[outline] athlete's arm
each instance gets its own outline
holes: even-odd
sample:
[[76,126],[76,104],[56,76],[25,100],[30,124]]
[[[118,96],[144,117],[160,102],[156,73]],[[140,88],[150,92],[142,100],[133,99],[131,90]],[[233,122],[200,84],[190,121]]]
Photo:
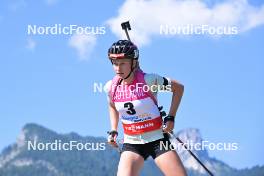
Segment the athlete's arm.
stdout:
[[184,86],[175,80],[171,80],[171,90],[173,93],[171,103],[169,114],[169,115],[174,116],[175,116],[182,98],[184,90]]
[[[110,88],[112,84],[112,82],[111,80],[107,82],[104,88],[106,91],[108,95],[107,94],[108,105],[110,121],[110,130],[108,134],[109,134],[108,139],[108,143],[113,146],[117,147],[116,139],[117,137],[117,133],[113,132],[115,131],[117,132],[119,118],[118,111],[116,109],[114,104],[111,99]],[[111,132],[113,133],[110,133]]]
[[[148,85],[150,86],[154,85],[158,85],[161,86],[161,90],[171,91],[173,93],[172,96],[170,109],[168,115],[171,116],[175,117],[176,113],[182,98],[184,90],[184,86],[180,83],[175,80],[171,80],[170,78],[159,76],[161,75],[153,74],[146,74],[145,76],[145,80]],[[168,121],[167,120],[166,125],[168,127],[164,128],[165,133],[166,132],[170,132],[172,131],[174,126],[174,122],[172,121]]]
[[184,86],[180,83],[177,81],[166,77],[162,77],[158,75],[154,74],[148,74],[146,78],[145,78],[147,82],[149,85],[156,84],[160,86],[161,86],[162,89],[161,90],[171,91],[173,93],[172,96],[171,104],[170,108],[169,113],[168,115],[173,116],[175,116],[183,95],[184,90]]
[[109,102],[109,112],[110,118],[111,130],[117,131],[119,118],[118,113],[113,103],[111,102]]
[[[109,101],[109,111],[110,119],[111,129],[112,133],[113,131],[117,132],[118,123],[119,119],[118,113],[113,103]],[[110,132],[108,139],[108,143],[114,147],[118,147],[118,144],[116,142],[117,137],[117,133],[113,133],[112,135]]]
[[[175,117],[177,111],[183,95],[184,90],[184,86],[175,80],[171,80],[171,92],[173,93],[172,96],[171,104],[169,112],[169,114],[167,115]],[[172,121],[167,121],[166,123],[166,127],[163,129],[165,133],[166,132],[171,132],[173,130],[174,126],[174,122]]]

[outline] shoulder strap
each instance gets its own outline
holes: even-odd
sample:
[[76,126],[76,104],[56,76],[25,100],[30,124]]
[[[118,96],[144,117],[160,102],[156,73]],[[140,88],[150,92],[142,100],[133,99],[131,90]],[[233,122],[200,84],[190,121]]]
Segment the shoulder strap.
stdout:
[[[146,73],[144,73],[140,68],[137,73],[137,77],[139,81],[143,83],[144,85],[148,85],[146,82],[144,77]],[[150,90],[144,93],[148,93],[147,94],[154,102],[158,107],[158,103],[157,100],[154,96]]]

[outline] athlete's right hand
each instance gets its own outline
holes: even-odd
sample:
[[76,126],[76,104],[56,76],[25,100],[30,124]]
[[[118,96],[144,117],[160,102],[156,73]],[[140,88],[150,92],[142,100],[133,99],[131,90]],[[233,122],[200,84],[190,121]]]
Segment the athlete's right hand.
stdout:
[[112,146],[113,147],[118,147],[118,145],[116,141],[118,134],[118,132],[114,130],[107,132],[109,134],[108,139],[108,144]]

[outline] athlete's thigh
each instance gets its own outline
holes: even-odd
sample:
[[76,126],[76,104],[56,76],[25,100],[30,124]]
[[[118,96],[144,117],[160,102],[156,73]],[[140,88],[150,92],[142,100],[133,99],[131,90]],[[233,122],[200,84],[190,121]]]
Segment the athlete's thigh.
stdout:
[[144,161],[143,157],[136,153],[129,151],[123,151],[121,155],[118,168],[118,176],[138,176],[141,168],[143,167]]
[[187,175],[183,165],[177,153],[173,150],[172,150],[170,151],[169,151],[160,155],[156,158],[155,157],[155,162],[160,169],[164,174],[164,175],[169,176],[185,176]]

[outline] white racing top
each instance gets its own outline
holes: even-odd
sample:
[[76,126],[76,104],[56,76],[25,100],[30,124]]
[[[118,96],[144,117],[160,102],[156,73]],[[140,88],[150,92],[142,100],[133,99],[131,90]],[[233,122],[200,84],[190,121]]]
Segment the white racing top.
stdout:
[[[160,113],[157,106],[157,93],[161,90],[165,90],[164,85],[164,78],[156,74],[150,74],[144,73],[140,70],[141,71],[136,72],[134,81],[128,85],[121,85],[121,89],[116,88],[118,80],[116,76],[112,81],[111,80],[106,83],[105,88],[108,94],[108,100],[113,102],[118,112],[123,125],[124,133],[124,143],[137,144],[143,144],[147,143],[163,138],[162,125],[162,118],[160,117]],[[146,91],[141,91],[146,89],[142,88],[146,84],[149,88],[148,94]],[[168,80],[168,86],[171,86],[171,82],[169,78],[165,78]],[[143,89],[134,89],[137,84]],[[134,90],[132,92],[130,88],[131,88]]]

